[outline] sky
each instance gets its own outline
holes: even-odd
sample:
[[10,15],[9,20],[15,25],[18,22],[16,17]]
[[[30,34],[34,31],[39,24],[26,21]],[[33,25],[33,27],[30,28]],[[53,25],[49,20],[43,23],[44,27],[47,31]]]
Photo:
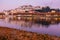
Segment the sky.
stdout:
[[27,5],[40,6],[48,6],[52,8],[60,8],[60,0],[0,0],[0,11],[5,10],[13,9],[23,5]]

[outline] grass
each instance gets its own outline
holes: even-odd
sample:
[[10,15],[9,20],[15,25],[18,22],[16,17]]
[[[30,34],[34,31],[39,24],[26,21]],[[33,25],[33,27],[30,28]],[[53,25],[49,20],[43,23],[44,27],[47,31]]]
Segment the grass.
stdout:
[[51,36],[47,34],[39,34],[32,32],[28,32],[26,31],[13,29],[4,27],[0,27],[0,40],[60,40],[60,37],[55,36]]

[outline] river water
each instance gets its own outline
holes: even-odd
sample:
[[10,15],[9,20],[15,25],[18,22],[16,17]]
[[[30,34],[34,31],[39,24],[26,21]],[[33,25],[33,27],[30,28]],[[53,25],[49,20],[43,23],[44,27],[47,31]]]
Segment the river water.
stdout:
[[5,27],[17,29],[22,30],[34,32],[38,33],[42,34],[40,33],[44,34],[48,34],[53,35],[60,36],[60,23],[58,24],[53,24],[47,25],[35,24],[31,22],[19,21],[15,20],[17,21],[9,21],[4,19],[0,19],[0,26]]

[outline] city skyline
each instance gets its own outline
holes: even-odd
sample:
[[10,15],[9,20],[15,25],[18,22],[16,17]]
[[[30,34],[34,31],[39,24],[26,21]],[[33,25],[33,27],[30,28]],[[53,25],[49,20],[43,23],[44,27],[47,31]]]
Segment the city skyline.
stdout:
[[60,8],[60,4],[59,6],[60,2],[60,0],[32,0],[34,1],[30,0],[0,0],[0,11],[5,10],[13,9],[23,5],[27,5],[40,6],[48,6],[52,8]]

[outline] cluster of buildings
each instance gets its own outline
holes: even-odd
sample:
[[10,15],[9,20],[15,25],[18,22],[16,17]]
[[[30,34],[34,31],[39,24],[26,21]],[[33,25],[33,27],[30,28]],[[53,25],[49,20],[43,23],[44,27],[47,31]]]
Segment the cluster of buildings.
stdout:
[[24,6],[21,6],[17,8],[9,10],[3,10],[5,11],[13,13],[23,13],[27,12],[31,13],[40,12],[52,12],[52,11],[56,12],[60,12],[60,9],[52,9],[48,6],[44,7],[38,6],[26,5],[22,5]]
[[[9,10],[7,10],[7,12],[18,13],[26,13],[24,12],[34,13],[34,10],[37,9],[41,9],[41,7],[39,6],[35,6],[35,7],[31,5],[25,5],[21,6],[17,8]],[[6,11],[5,9],[4,11]]]
[[5,18],[3,17],[7,18],[8,18],[8,17],[12,19],[16,19],[21,20],[19,19],[28,20],[44,20],[49,21],[47,20],[51,21],[52,19],[52,23],[54,21],[60,21],[60,10],[58,9],[52,9],[49,7],[48,6],[46,7],[35,6],[29,5],[25,5],[21,6],[17,8],[10,10],[6,10],[1,13],[0,14],[0,18]]

